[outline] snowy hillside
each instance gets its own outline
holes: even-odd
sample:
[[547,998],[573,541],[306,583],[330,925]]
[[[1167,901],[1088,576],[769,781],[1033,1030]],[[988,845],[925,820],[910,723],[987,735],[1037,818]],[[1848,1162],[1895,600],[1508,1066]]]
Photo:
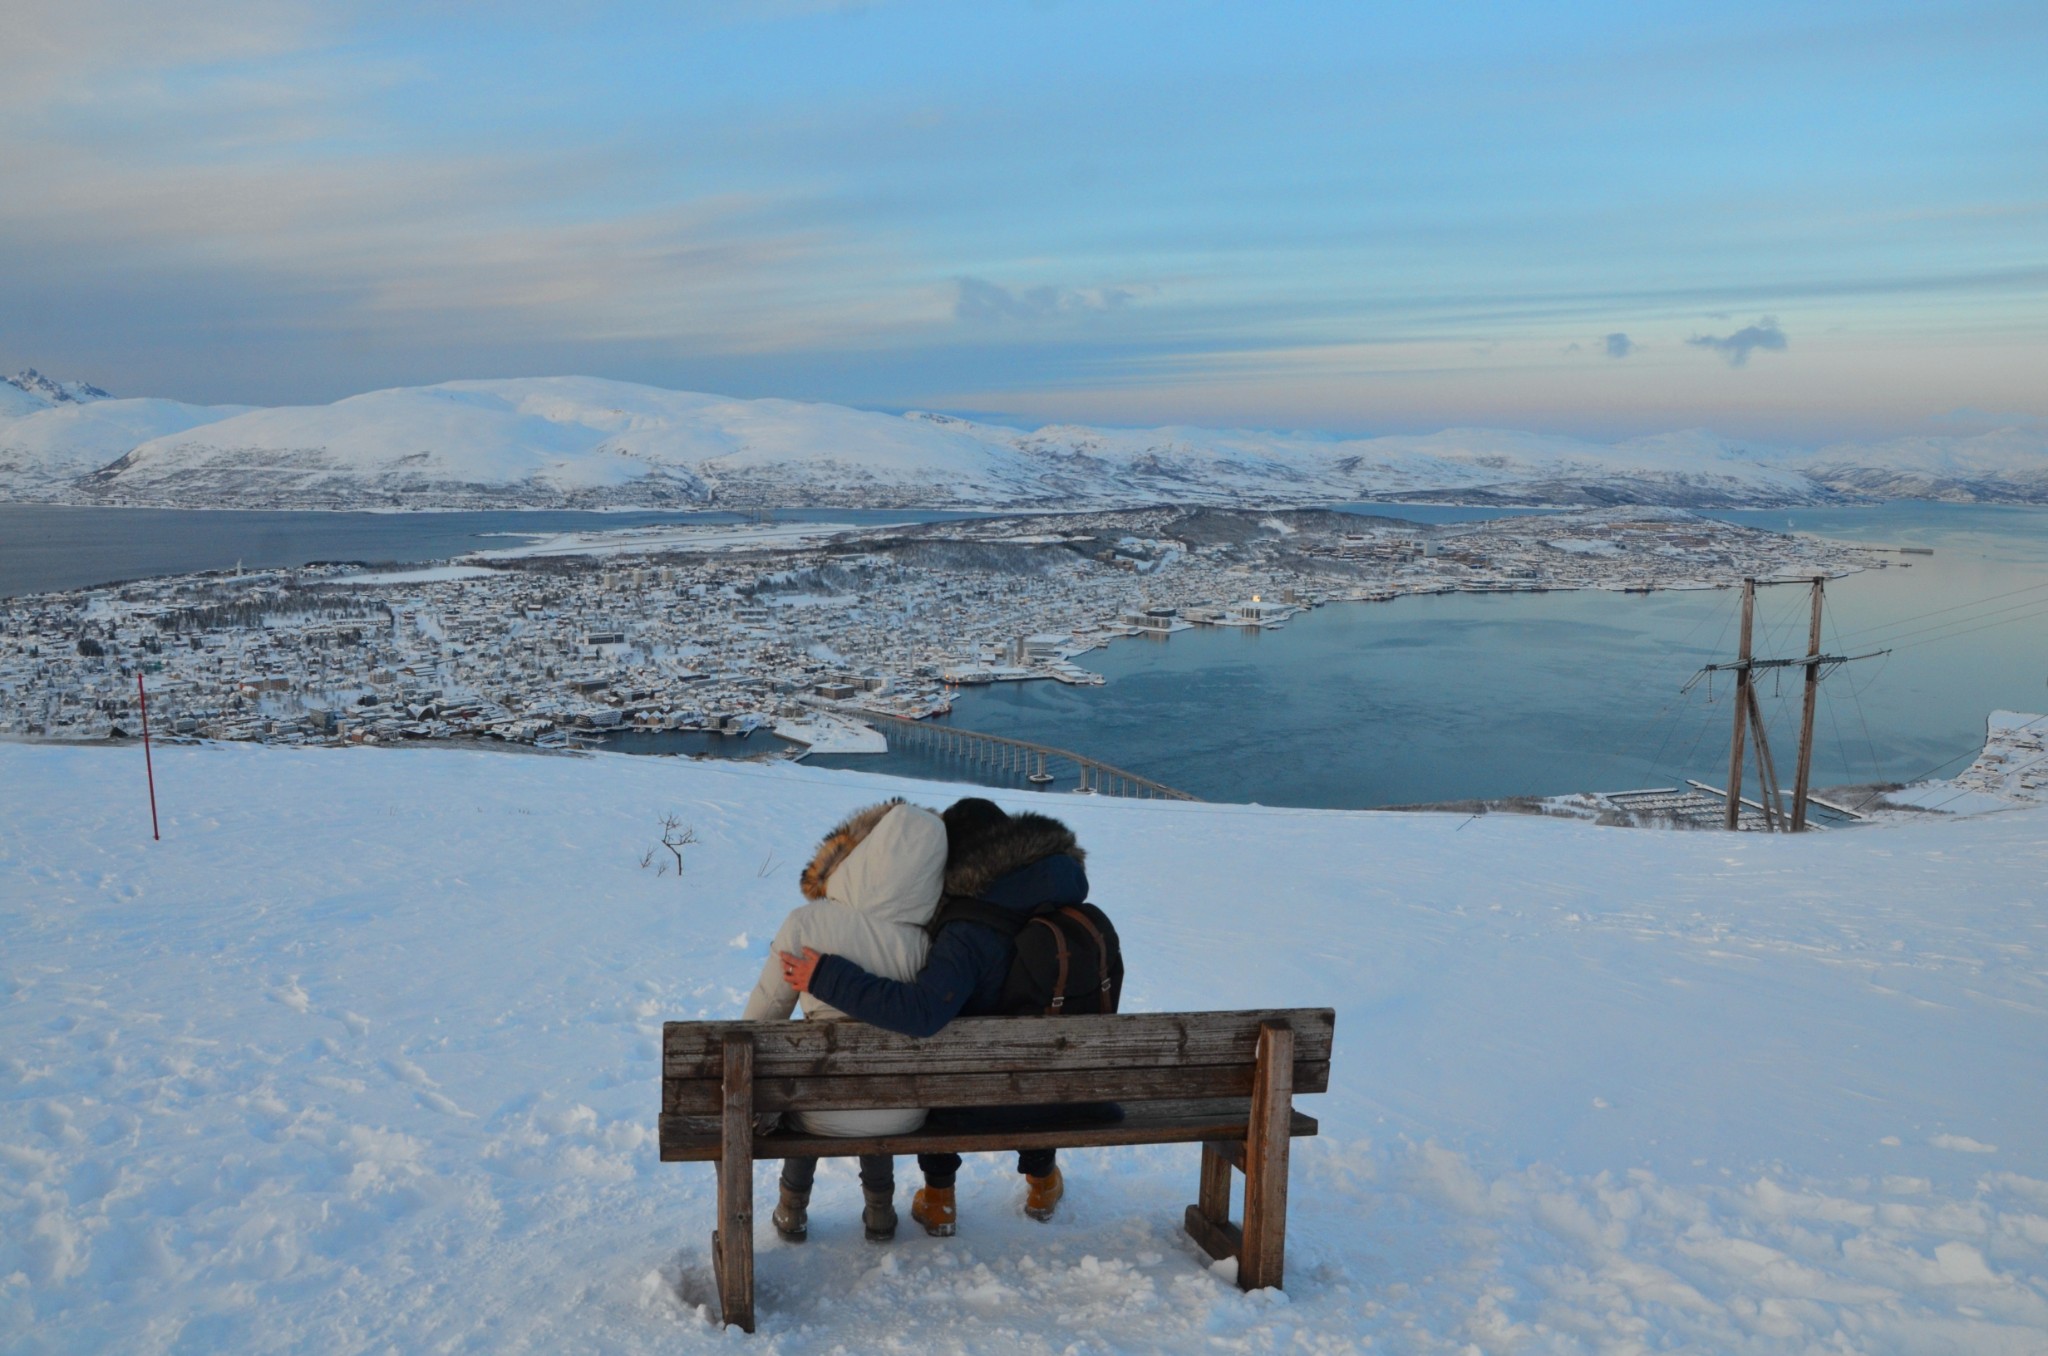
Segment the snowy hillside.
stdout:
[[88,502],[206,507],[956,507],[1125,507],[1155,503],[1304,504],[1367,498],[1443,498],[1503,504],[1667,504],[1692,507],[1801,503],[1851,496],[2048,500],[2048,442],[2017,430],[1971,438],[1904,440],[1869,449],[1843,444],[1815,454],[1761,453],[1695,429],[1609,444],[1492,428],[1361,438],[1179,427],[1127,431],[1061,424],[1028,431],[927,413],[892,415],[821,403],[735,399],[583,377],[466,381],[372,392],[325,405],[254,409],[98,398],[97,388],[58,384],[32,373],[0,390],[0,498],[61,497]]
[[[807,1245],[784,1246],[759,1222],[760,1351],[1900,1352],[2038,1353],[2048,1346],[2048,966],[2043,937],[2048,810],[1785,839],[1617,830],[1532,818],[1341,813],[1004,794],[1066,816],[1089,849],[1094,891],[1126,935],[1131,1010],[1329,1003],[1339,1010],[1332,1092],[1305,1101],[1324,1134],[1296,1144],[1285,1293],[1240,1294],[1179,1232],[1197,1170],[1192,1146],[1070,1153],[1068,1202],[1047,1226],[1023,1219],[1008,1164],[970,1159],[958,1238],[860,1242],[851,1164],[823,1167]],[[712,1172],[654,1161],[659,1022],[737,1013],[815,837],[849,809],[894,789],[940,805],[961,791],[802,768],[432,750],[159,749],[164,841],[150,843],[139,749],[0,745],[0,1345],[14,1351],[733,1351],[708,1316]],[[648,857],[670,812],[697,831],[681,880]]]
[[64,496],[76,479],[102,467],[144,441],[189,430],[245,411],[243,406],[205,407],[158,399],[115,399],[103,390],[82,382],[57,382],[31,368],[0,381],[0,498],[48,498]]
[[1506,500],[1707,504],[1808,501],[1818,492],[1798,473],[1763,465],[1705,435],[1681,435],[1609,447],[1566,438],[1490,430],[1450,430],[1429,436],[1354,439],[1186,428],[1110,430],[1061,425],[1028,432],[930,414],[889,415],[826,404],[723,398],[590,378],[466,381],[374,392],[321,406],[192,413],[133,439],[98,431],[61,448],[63,431],[50,422],[1,439],[39,450],[35,468],[0,469],[0,489],[44,488],[59,470],[83,476],[71,496],[109,503],[266,507],[553,505],[999,507],[1132,505],[1156,502],[1289,503],[1455,492]]
[[84,403],[111,398],[110,393],[91,384],[79,381],[60,381],[46,376],[33,368],[27,368],[10,377],[0,378],[0,410],[21,409],[24,398],[31,406],[45,407],[63,403]]
[[1817,483],[1848,494],[1887,499],[1915,498],[1966,502],[1995,499],[2048,504],[2048,431],[2005,428],[1974,435],[1909,438],[1868,446],[1845,444],[1819,449],[1800,468]]

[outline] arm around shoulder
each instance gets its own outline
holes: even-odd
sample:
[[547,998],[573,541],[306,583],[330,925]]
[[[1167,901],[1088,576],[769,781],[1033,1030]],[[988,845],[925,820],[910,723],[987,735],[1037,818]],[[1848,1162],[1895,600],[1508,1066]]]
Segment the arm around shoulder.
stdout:
[[846,1015],[893,1032],[920,1038],[935,1034],[960,1013],[974,993],[984,960],[973,933],[995,934],[973,925],[954,925],[943,930],[933,944],[924,967],[912,981],[896,981],[877,977],[842,956],[827,955],[819,961],[809,989],[817,998]]

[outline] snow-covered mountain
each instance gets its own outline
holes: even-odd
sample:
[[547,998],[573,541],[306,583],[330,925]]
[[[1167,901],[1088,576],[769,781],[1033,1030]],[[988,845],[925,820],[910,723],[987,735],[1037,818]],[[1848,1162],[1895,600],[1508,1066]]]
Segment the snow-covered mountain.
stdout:
[[169,434],[177,434],[248,410],[247,406],[200,406],[162,399],[116,399],[98,387],[81,382],[58,382],[31,368],[0,380],[0,499],[70,498],[77,480],[142,443]]
[[1701,434],[1608,446],[1562,437],[1491,430],[1451,430],[1427,436],[1356,439],[1180,427],[1119,431],[1061,424],[1029,432],[922,412],[898,416],[786,399],[740,400],[589,378],[569,377],[461,382],[374,392],[322,406],[256,410],[141,442],[79,486],[82,494],[102,502],[270,506],[633,505],[1027,507],[1183,502],[1283,502],[1456,493],[1504,499],[1711,504],[1808,501],[1817,491],[1797,472],[1766,466]]
[[1972,435],[1912,437],[1874,445],[1837,444],[1818,450],[1800,468],[1817,483],[1845,494],[1882,499],[1930,499],[1957,502],[1998,501],[2048,503],[2048,430],[2007,427]]
[[[43,406],[70,402],[83,403],[111,398],[109,393],[95,386],[79,381],[59,382],[44,375],[33,368],[27,368],[11,377],[0,378],[0,383],[15,388],[13,393],[0,391],[0,402],[26,397]],[[10,408],[6,403],[0,403],[0,411]]]
[[461,381],[372,392],[324,405],[257,409],[114,400],[95,389],[27,374],[0,388],[0,498],[64,498],[87,502],[244,508],[477,507],[1111,507],[1148,503],[1293,504],[1355,499],[1452,498],[1469,502],[1576,504],[1653,503],[1693,507],[1801,503],[1849,497],[1899,497],[1939,486],[1941,497],[2048,502],[2048,448],[2033,434],[1910,440],[1873,449],[1839,446],[1803,458],[1759,454],[1699,430],[1612,443],[1486,428],[1367,438],[1182,427],[1130,430],[1054,424],[1031,432],[924,412],[896,415],[784,399],[736,399],[585,377]]

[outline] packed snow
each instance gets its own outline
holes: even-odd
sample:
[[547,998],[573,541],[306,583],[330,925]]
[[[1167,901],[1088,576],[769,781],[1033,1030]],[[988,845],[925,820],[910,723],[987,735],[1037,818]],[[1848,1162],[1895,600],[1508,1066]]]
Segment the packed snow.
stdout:
[[[1131,1011],[1328,1003],[1339,1011],[1331,1092],[1303,1100],[1323,1134],[1295,1144],[1286,1292],[1242,1293],[1179,1232],[1197,1173],[1192,1145],[1068,1153],[1069,1196],[1050,1225],[1026,1220],[1010,1164],[984,1155],[962,1173],[960,1236],[861,1242],[851,1162],[825,1163],[807,1245],[780,1245],[759,1211],[759,1351],[2040,1352],[2048,1347],[2048,890],[2048,809],[1784,838],[1619,830],[1538,818],[1345,813],[996,793],[1067,818],[1087,847],[1095,894],[1125,934]],[[328,751],[197,745],[156,750],[163,841],[151,842],[140,748],[5,745],[0,761],[0,1345],[15,1351],[698,1351],[742,1340],[717,1326],[709,1266],[713,1172],[655,1161],[660,1022],[737,1014],[817,836],[851,809],[892,792],[941,806],[963,790],[797,766],[432,749]],[[696,830],[679,877],[659,843],[668,814]],[[899,1205],[917,1175],[899,1163]]]

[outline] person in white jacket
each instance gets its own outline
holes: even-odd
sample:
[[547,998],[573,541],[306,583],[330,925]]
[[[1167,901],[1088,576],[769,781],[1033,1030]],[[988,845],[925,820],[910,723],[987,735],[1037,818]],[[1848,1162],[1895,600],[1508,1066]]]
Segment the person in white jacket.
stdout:
[[[945,823],[932,811],[896,800],[863,809],[827,834],[799,882],[808,903],[790,912],[768,949],[768,959],[742,1014],[747,1021],[788,1019],[801,997],[787,981],[778,958],[783,951],[801,954],[804,947],[847,957],[875,975],[908,981],[921,971],[931,942],[926,928],[938,908],[948,851]],[[925,1108],[800,1112],[788,1117],[793,1129],[840,1138],[908,1133],[924,1124]],[[893,1157],[863,1154],[860,1159],[866,1238],[880,1243],[895,1233]],[[815,1158],[785,1158],[774,1224],[783,1239],[800,1243],[807,1235],[807,1209],[816,1169]],[[807,1020],[845,1020],[844,1015],[806,992],[800,999]]]

